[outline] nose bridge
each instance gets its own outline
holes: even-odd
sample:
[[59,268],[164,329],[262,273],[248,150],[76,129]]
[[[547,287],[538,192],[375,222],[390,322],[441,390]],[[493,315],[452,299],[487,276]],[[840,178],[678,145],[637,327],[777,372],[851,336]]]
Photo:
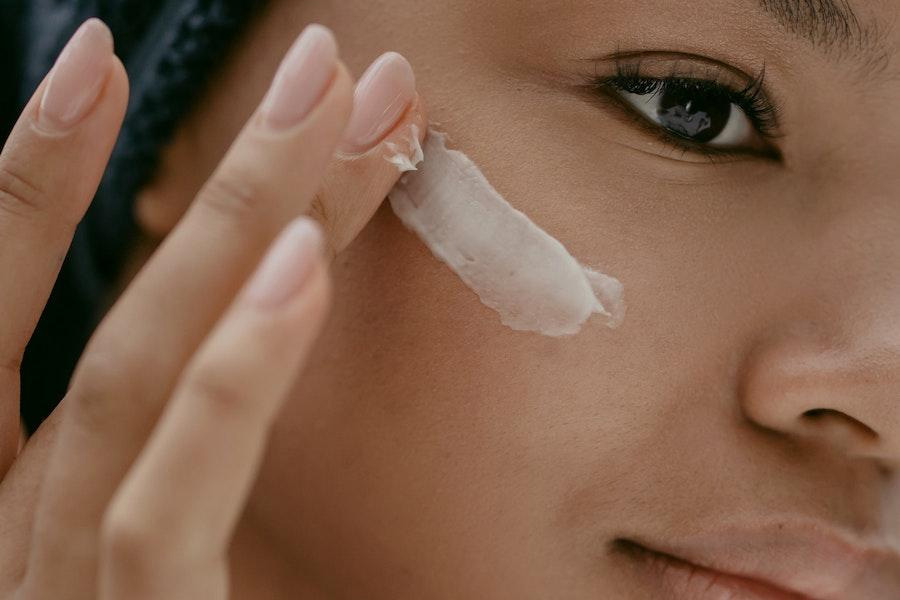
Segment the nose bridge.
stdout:
[[844,175],[856,186],[896,194],[900,188],[900,111],[896,110],[897,101],[900,97],[900,77],[895,76],[889,81],[882,81],[879,85],[850,93],[827,96],[828,105],[817,105],[817,109],[825,111],[831,116],[825,127],[817,127],[815,133],[810,133],[806,150],[813,150],[804,154],[814,162],[799,165],[802,170],[815,174],[816,180],[825,182]]
[[818,291],[835,299],[840,307],[839,326],[850,329],[848,336],[855,331],[877,330],[900,320],[900,175],[898,175],[897,189],[886,190],[882,184],[872,185],[870,189],[844,190],[836,187],[820,207],[824,213],[818,221],[820,225],[812,236],[813,253],[819,257],[813,267],[821,287]]

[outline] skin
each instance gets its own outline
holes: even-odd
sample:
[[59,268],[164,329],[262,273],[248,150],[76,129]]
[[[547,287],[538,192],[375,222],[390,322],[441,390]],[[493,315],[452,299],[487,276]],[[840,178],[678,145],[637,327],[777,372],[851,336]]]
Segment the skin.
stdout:
[[[881,77],[866,76],[859,61],[790,36],[752,3],[707,0],[694,9],[713,18],[684,19],[675,4],[654,2],[340,2],[274,2],[171,151],[167,171],[145,202],[174,197],[183,158],[178,146],[205,138],[214,127],[239,120],[243,108],[231,93],[240,83],[254,82],[303,22],[320,21],[336,29],[349,67],[355,71],[388,46],[409,56],[431,115],[507,199],[567,246],[585,264],[597,266],[625,283],[629,315],[615,332],[595,323],[575,338],[553,339],[508,330],[384,208],[334,265],[336,307],[315,355],[280,418],[232,555],[243,597],[286,597],[300,589],[310,598],[534,598],[655,597],[608,545],[619,536],[665,541],[727,525],[826,521],[840,530],[896,544],[900,535],[900,414],[896,400],[900,385],[900,295],[897,185],[900,120],[892,105],[900,90],[892,59]],[[585,76],[614,67],[581,61],[621,49],[687,51],[728,63],[752,75],[765,63],[767,86],[781,103],[783,163],[744,158],[720,165],[672,150],[608,107],[596,105],[572,89]],[[900,14],[891,3],[866,3],[859,15],[883,24],[887,51],[896,56],[900,33],[889,28]],[[803,416],[816,408],[836,411],[821,419]]]
[[[694,22],[672,3],[649,2],[381,2],[276,0],[266,11],[165,155],[160,175],[138,201],[138,214],[149,241],[162,238],[181,217],[265,91],[279,59],[303,25],[316,21],[334,28],[350,71],[358,74],[381,50],[397,49],[410,59],[431,118],[479,165],[497,189],[579,258],[624,282],[629,315],[614,332],[594,322],[576,337],[558,340],[509,331],[384,208],[332,265],[335,305],[322,337],[277,420],[259,474],[229,551],[235,598],[654,598],[652,587],[611,545],[620,536],[664,543],[725,526],[824,522],[843,534],[897,547],[900,536],[900,415],[896,400],[900,385],[900,297],[897,182],[900,121],[894,106],[900,85],[892,70],[900,35],[891,29],[899,10],[885,1],[858,6],[861,17],[881,24],[888,59],[880,76],[866,75],[860,59],[789,36],[750,2],[704,0]],[[765,63],[766,81],[782,112],[781,163],[743,157],[718,164],[668,147],[608,104],[598,104],[576,88],[592,74],[612,72],[611,63],[586,60],[622,49],[695,53],[752,73]]]

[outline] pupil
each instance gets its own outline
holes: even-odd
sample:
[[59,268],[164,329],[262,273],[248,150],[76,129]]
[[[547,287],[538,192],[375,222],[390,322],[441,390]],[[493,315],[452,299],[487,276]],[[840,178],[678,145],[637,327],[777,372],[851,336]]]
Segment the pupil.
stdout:
[[675,133],[699,143],[705,143],[713,140],[726,128],[731,112],[732,104],[729,99],[720,97],[699,90],[681,86],[667,86],[660,101],[658,116],[661,125]]

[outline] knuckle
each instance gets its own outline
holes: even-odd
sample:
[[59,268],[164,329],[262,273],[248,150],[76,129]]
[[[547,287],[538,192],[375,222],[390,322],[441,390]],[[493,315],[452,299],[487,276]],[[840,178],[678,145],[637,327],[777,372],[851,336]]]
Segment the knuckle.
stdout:
[[7,160],[0,160],[0,210],[18,216],[28,216],[41,210],[44,205],[45,192],[40,186],[23,175],[17,167],[13,165]]
[[252,403],[241,390],[230,378],[223,376],[220,370],[211,366],[201,366],[190,370],[185,379],[184,388],[191,402],[199,403],[204,410],[215,416],[218,415],[225,416],[233,414],[242,415],[252,412],[251,407]]
[[100,554],[102,559],[118,565],[129,565],[133,567],[148,561],[159,542],[159,537],[152,524],[141,518],[133,511],[123,509],[114,503],[107,510],[102,519],[100,531]]
[[20,380],[21,358],[21,354],[16,354],[7,358],[0,357],[0,389],[13,389],[19,385]]
[[311,202],[309,210],[309,216],[317,220],[321,224],[331,223],[331,219],[323,193],[320,191],[315,194]]
[[200,203],[216,212],[230,218],[242,218],[251,214],[262,204],[262,195],[257,187],[246,178],[236,174],[222,174],[213,177],[205,185],[200,195]]
[[7,374],[18,379],[22,363],[22,356],[19,352],[5,359],[0,359],[0,373]]
[[327,260],[330,262],[337,256],[338,252],[335,242],[335,236],[334,231],[336,227],[336,219],[333,213],[328,208],[328,203],[321,191],[315,194],[311,202],[307,215],[319,223],[324,233],[324,240],[325,246],[324,250]]
[[79,362],[66,397],[67,402],[74,405],[73,418],[88,431],[103,431],[117,426],[121,419],[119,411],[128,409],[132,402],[118,402],[114,399],[128,398],[135,401],[140,401],[140,387],[128,365],[134,362],[129,360],[126,350],[107,340],[88,349]]

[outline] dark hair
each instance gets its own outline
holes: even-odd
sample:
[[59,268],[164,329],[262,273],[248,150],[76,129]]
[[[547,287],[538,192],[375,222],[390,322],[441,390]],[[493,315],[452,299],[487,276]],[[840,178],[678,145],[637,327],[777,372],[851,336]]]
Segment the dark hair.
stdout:
[[130,75],[131,95],[123,129],[94,202],[76,231],[74,241],[34,335],[26,350],[22,366],[21,413],[28,429],[32,432],[52,411],[66,392],[76,362],[106,307],[103,300],[119,276],[123,260],[137,233],[133,212],[133,199],[157,169],[160,151],[171,138],[179,122],[191,108],[217,66],[255,12],[264,2],[260,0],[167,0],[155,3],[142,0],[0,0],[0,18],[13,32],[0,31],[4,45],[17,49],[12,62],[15,96],[0,97],[0,123],[4,140],[14,118],[47,72],[67,40],[84,20],[95,15],[110,25],[116,40],[116,51]]

